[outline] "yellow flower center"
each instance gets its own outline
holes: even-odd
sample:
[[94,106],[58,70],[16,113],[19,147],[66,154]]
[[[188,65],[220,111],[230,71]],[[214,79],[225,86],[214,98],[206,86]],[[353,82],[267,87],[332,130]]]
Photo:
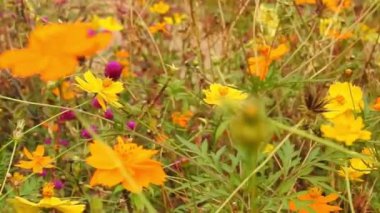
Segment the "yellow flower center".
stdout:
[[343,105],[345,104],[345,98],[341,95],[337,95],[339,96],[336,96],[335,100],[336,100],[338,104]]
[[137,148],[137,145],[132,143],[125,142],[121,137],[118,137],[117,139],[118,143],[114,146],[114,150],[121,155],[126,155],[130,153],[132,151]]
[[320,188],[318,187],[313,187],[308,190],[308,194],[309,194],[311,198],[319,198],[317,197],[321,196],[322,192]]
[[33,159],[36,165],[37,164],[39,166],[43,166],[44,164],[44,157],[42,156],[34,156],[34,159]]
[[228,94],[229,90],[229,88],[227,87],[221,87],[220,89],[219,87],[219,92],[220,96],[226,96]]
[[111,86],[113,82],[112,79],[108,78],[105,78],[103,81],[103,87],[107,88],[107,87]]

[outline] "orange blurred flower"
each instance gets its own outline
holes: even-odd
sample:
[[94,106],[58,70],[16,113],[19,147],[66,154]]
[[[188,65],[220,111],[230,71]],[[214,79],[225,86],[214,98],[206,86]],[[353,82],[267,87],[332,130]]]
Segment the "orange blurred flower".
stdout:
[[56,80],[74,73],[78,64],[78,59],[91,56],[95,54],[99,51],[105,48],[110,44],[112,37],[111,33],[103,31],[98,33],[92,23],[53,23],[48,25],[36,27],[30,34],[27,47],[20,49],[6,51],[0,55],[0,68],[7,68],[11,70],[13,75],[17,77],[28,77],[34,75],[40,75],[41,79],[46,81],[51,80]]
[[[321,189],[318,187],[311,187],[305,194],[298,196],[298,200],[301,201],[307,201],[311,202],[308,206],[308,207],[316,212],[321,213],[328,213],[338,211],[342,209],[338,206],[329,205],[328,203],[334,201],[338,198],[338,194],[334,193],[323,197]],[[312,213],[305,209],[300,209],[296,207],[295,203],[291,201],[289,204],[289,207],[291,211],[295,211],[299,213]]]
[[54,196],[54,190],[55,186],[53,182],[49,182],[45,183],[42,189],[42,193],[43,197],[47,198],[46,197],[50,198],[50,197]]
[[66,100],[70,100],[75,98],[75,94],[76,94],[74,91],[71,83],[67,81],[65,81],[59,86],[61,87],[55,87],[57,88],[53,89],[52,93],[58,97],[62,97],[62,99]]
[[56,123],[52,122],[45,122],[47,123],[43,123],[42,126],[43,127],[47,129],[51,132],[55,132],[58,131],[59,127],[60,126]]
[[133,77],[135,76],[133,72],[130,72],[129,67],[129,52],[128,52],[124,50],[120,50],[115,53],[118,62],[122,65],[123,65],[122,76],[125,77]]
[[166,24],[165,22],[160,22],[156,23],[152,25],[149,27],[149,31],[153,34],[158,33],[156,32],[160,32],[167,33]]
[[[322,0],[323,5],[327,8],[334,12],[338,12],[342,9],[345,9],[351,7],[352,3],[352,1],[350,0]],[[295,2],[297,5],[310,4],[316,4],[317,2],[317,0],[295,0]]]
[[165,142],[165,141],[169,139],[169,137],[163,132],[159,132],[155,137],[155,139],[156,143],[160,144]]
[[260,78],[260,80],[264,80],[268,74],[270,63],[271,65],[272,61],[280,59],[284,55],[289,52],[289,47],[285,44],[280,44],[277,48],[273,48],[267,45],[262,45],[264,46],[259,47],[258,51],[260,55],[253,57],[248,58],[248,66],[249,64],[248,72],[252,75],[256,76]]
[[24,175],[20,174],[19,172],[15,172],[10,178],[11,183],[15,186],[17,186],[21,185],[21,184],[24,180],[25,179]]
[[173,112],[171,116],[172,120],[173,123],[183,128],[187,127],[189,121],[193,115],[194,114],[190,111],[189,111],[185,113],[177,112]]
[[373,104],[373,109],[377,111],[380,111],[380,98],[379,96],[376,100],[374,106]]
[[21,168],[28,169],[32,169],[33,173],[37,173],[39,174],[43,172],[43,168],[53,168],[54,166],[52,165],[53,161],[49,156],[45,157],[43,156],[44,154],[44,146],[40,145],[38,145],[36,149],[33,153],[31,153],[24,147],[23,151],[25,155],[29,160],[30,161],[25,161],[21,160],[16,166]]
[[90,186],[98,185],[102,185],[110,187],[114,186],[120,183],[124,186],[124,188],[134,193],[138,193],[142,191],[143,187],[147,187],[151,183],[157,185],[162,185],[166,179],[166,175],[160,162],[150,159],[158,152],[155,150],[148,150],[129,141],[124,140],[122,137],[117,137],[117,144],[112,148],[102,142],[94,141],[89,147],[91,156],[86,159],[88,165],[97,168],[90,181]]
[[329,37],[330,37],[337,40],[343,40],[351,38],[353,35],[353,33],[351,32],[340,33],[340,32],[333,30],[332,30],[328,33]]

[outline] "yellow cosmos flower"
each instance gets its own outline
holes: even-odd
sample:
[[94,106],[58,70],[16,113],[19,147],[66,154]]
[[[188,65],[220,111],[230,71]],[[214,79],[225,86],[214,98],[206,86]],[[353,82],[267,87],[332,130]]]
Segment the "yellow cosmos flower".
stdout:
[[89,147],[91,156],[86,159],[87,164],[96,168],[96,170],[91,179],[90,184],[91,186],[100,185],[111,187],[121,183],[125,189],[134,193],[138,193],[142,191],[143,187],[149,186],[149,184],[162,185],[166,179],[166,175],[160,162],[150,159],[158,152],[155,150],[148,150],[129,141],[124,140],[120,136],[117,139],[117,144],[112,148],[101,142],[95,140]]
[[223,103],[228,102],[242,101],[246,99],[249,95],[245,93],[233,88],[216,83],[212,84],[211,84],[209,89],[207,90],[202,90],[205,95],[204,101],[208,104],[221,106]]
[[84,75],[84,80],[78,77],[75,78],[78,87],[87,92],[96,94],[96,97],[103,110],[106,110],[106,103],[108,103],[113,106],[117,108],[123,107],[122,106],[118,101],[118,94],[123,91],[123,84],[120,82],[115,82],[113,81],[109,78],[101,79],[97,78],[93,75],[91,71],[87,71]]
[[358,170],[356,170],[351,167],[343,167],[338,171],[338,175],[342,177],[346,177],[347,174],[348,178],[348,179],[352,181],[363,182],[362,176],[366,174],[365,173]]
[[115,31],[119,31],[123,29],[123,27],[118,21],[118,20],[110,16],[109,17],[101,18],[97,16],[94,16],[92,20],[92,22],[96,28],[102,30]]
[[80,213],[84,212],[85,208],[85,205],[81,204],[80,203],[76,201],[62,200],[56,197],[46,197],[42,199],[37,203],[32,202],[18,196],[16,197],[7,201],[12,205],[15,210],[16,213],[38,213],[42,211],[44,209],[53,209],[60,212],[61,213]]
[[354,112],[360,112],[364,107],[363,96],[361,88],[354,85],[348,82],[336,82],[330,86],[326,100],[327,104],[324,106],[327,112],[323,113],[324,117],[330,119],[335,117],[347,111],[347,110],[351,110]]
[[375,28],[369,27],[368,25],[364,24],[359,24],[359,26],[357,32],[357,36],[364,41],[366,41],[374,43],[378,42],[378,40],[377,38],[379,34],[377,33],[377,29]]
[[44,146],[40,145],[38,145],[36,149],[33,153],[31,153],[24,147],[23,151],[25,155],[30,161],[25,161],[21,160],[16,166],[21,168],[28,169],[32,169],[34,174],[35,173],[39,173],[39,174],[43,172],[43,168],[53,168],[54,166],[52,165],[53,161],[54,160],[49,157],[44,157]]
[[165,14],[169,11],[170,7],[168,4],[162,1],[159,2],[155,4],[151,7],[150,8],[150,12],[155,13],[161,14]]
[[267,154],[271,153],[274,149],[275,148],[273,144],[266,144],[262,152],[263,154]]
[[185,20],[186,19],[186,15],[181,13],[174,13],[172,17],[170,16],[165,16],[164,19],[165,22],[170,25],[178,25],[182,23],[184,19]]
[[348,111],[330,120],[332,124],[321,125],[321,129],[323,136],[329,138],[334,139],[339,142],[344,142],[348,146],[352,145],[354,141],[361,140],[369,140],[371,137],[371,132],[366,130],[362,130],[364,127],[363,121],[361,117],[355,118],[354,114],[350,111]]
[[375,153],[373,149],[368,148],[364,148],[361,152],[361,153],[370,157],[370,159],[369,160],[365,160],[358,158],[351,158],[349,161],[349,166],[345,166],[341,168],[338,172],[339,175],[343,177],[346,177],[346,174],[350,180],[355,181],[361,182],[364,180],[360,178],[364,175],[372,173],[370,172],[377,169],[373,164],[377,161],[375,156],[374,155]]

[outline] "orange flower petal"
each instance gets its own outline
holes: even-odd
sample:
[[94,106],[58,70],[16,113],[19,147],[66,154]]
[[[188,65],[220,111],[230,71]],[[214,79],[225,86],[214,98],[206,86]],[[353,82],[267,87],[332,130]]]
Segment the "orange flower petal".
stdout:
[[123,178],[118,169],[106,170],[97,169],[94,173],[90,181],[90,185],[92,186],[97,185],[102,185],[110,187],[114,186],[122,182]]
[[44,154],[44,146],[42,145],[38,145],[36,148],[36,149],[33,153],[34,156],[43,156]]
[[98,169],[114,169],[118,167],[117,161],[116,163],[114,157],[116,154],[110,147],[103,143],[98,141],[94,141],[93,143],[89,145],[89,149],[91,153],[91,156],[86,159],[87,164],[88,164]]
[[29,150],[24,147],[23,150],[23,152],[28,159],[33,159],[33,157],[31,153],[30,154]]

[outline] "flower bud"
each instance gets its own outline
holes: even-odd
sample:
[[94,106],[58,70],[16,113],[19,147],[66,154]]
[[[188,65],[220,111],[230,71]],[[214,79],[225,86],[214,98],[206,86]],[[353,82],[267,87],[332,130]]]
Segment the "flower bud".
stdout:
[[272,129],[269,120],[266,115],[264,109],[261,105],[256,102],[258,101],[254,99],[250,99],[242,104],[241,108],[233,118],[230,124],[230,129],[233,140],[235,144],[239,147],[244,147],[250,149],[255,149],[257,150],[262,143],[266,143],[270,140],[272,133]]
[[119,62],[115,61],[111,61],[107,63],[105,67],[105,76],[110,78],[115,81],[119,79],[122,73],[123,67]]

